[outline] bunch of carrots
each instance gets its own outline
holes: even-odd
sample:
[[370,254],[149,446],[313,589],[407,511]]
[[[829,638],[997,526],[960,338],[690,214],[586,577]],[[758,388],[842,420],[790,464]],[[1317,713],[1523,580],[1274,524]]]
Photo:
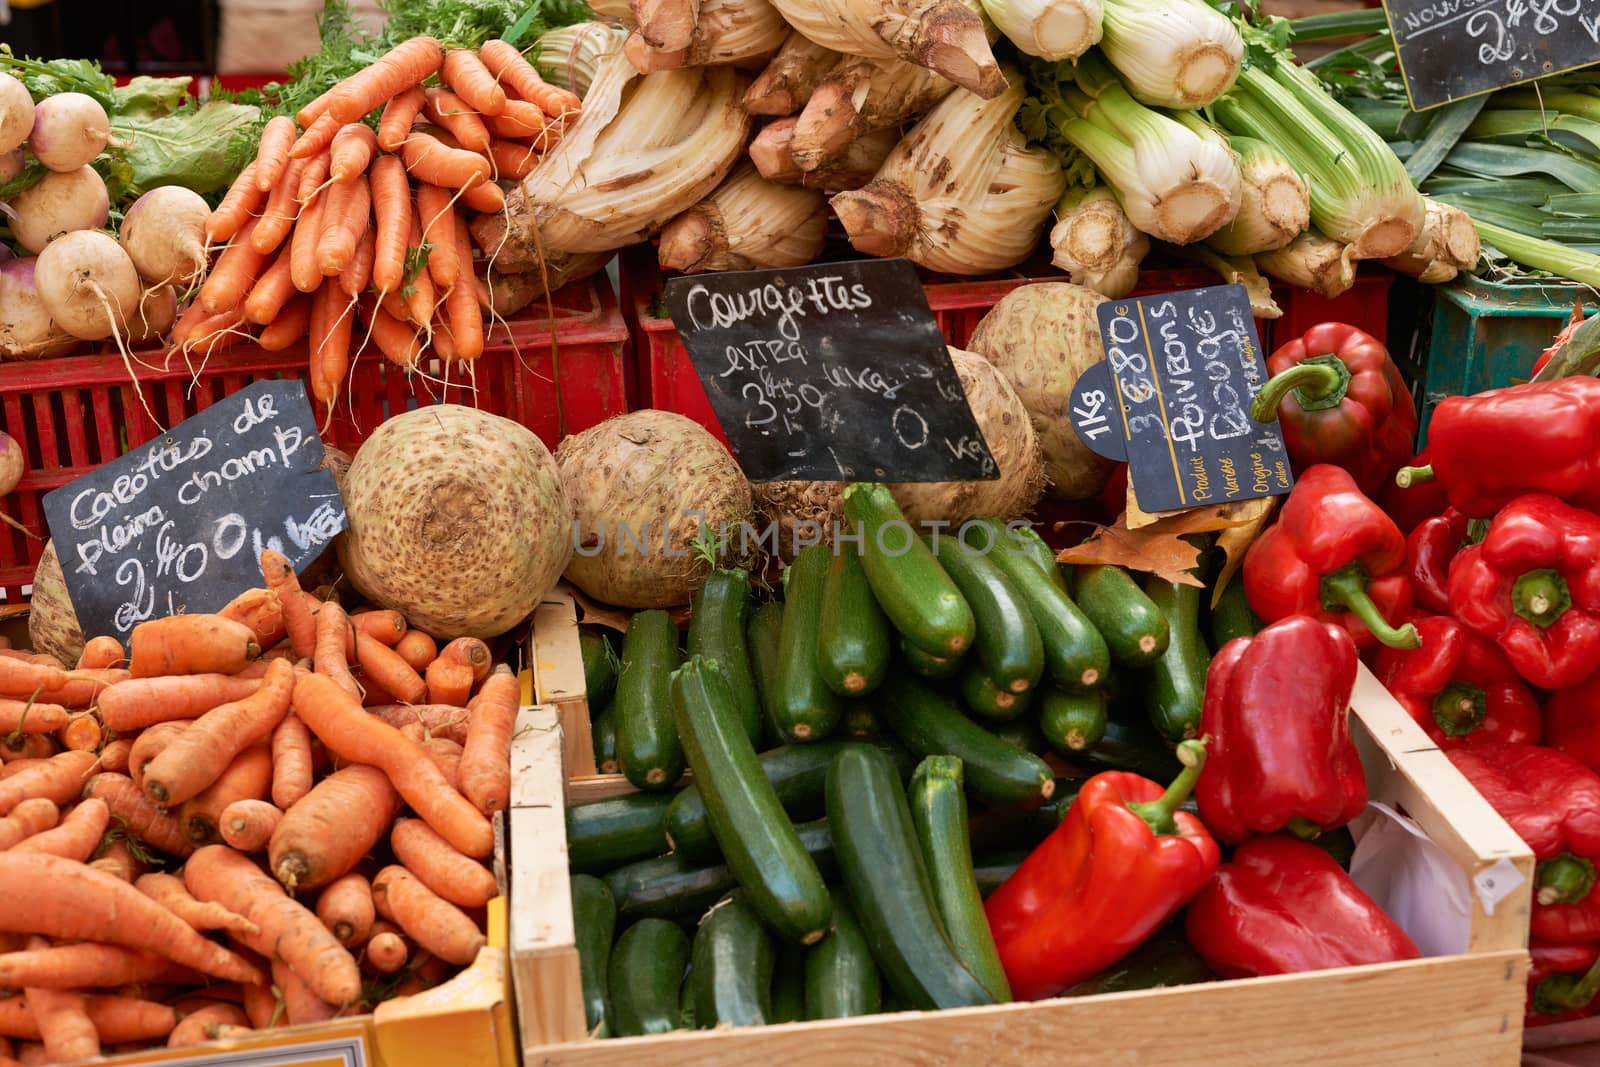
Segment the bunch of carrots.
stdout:
[[270,550],[262,554],[263,587],[246,591],[220,612],[150,620],[133,629],[126,652],[114,638],[93,638],[73,670],[45,655],[0,651],[0,725],[12,730],[0,751],[0,1064],[71,1061],[159,1042],[175,1047],[368,1010],[375,1000],[428,988],[474,960],[484,943],[484,909],[498,888],[484,861],[493,849],[492,814],[510,805],[510,743],[521,696],[518,678],[475,638],[439,645],[393,610],[349,613],[302,590],[286,558]]
[[266,124],[255,160],[243,170],[207,223],[210,243],[227,243],[189,310],[175,324],[171,340],[181,351],[209,354],[260,327],[256,342],[271,352],[307,340],[312,395],[331,408],[352,359],[356,313],[364,326],[355,355],[370,341],[392,363],[412,371],[430,343],[444,360],[473,360],[484,350],[483,311],[492,312],[488,290],[473,269],[473,249],[464,211],[499,212],[506,208],[501,182],[526,177],[580,107],[578,96],[547,83],[513,45],[501,40],[486,41],[479,49],[445,49],[430,36],[403,42],[290,117],[277,116]]

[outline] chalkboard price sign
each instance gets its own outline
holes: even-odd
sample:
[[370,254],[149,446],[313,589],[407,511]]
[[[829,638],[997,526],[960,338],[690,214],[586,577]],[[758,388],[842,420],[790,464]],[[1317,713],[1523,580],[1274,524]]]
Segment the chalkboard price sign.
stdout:
[[124,641],[139,622],[171,614],[217,611],[240,592],[261,583],[259,553],[268,546],[282,552],[297,570],[311,563],[346,525],[343,504],[332,474],[323,468],[323,449],[303,382],[263,381],[242,389],[147,444],[46,495],[43,507],[84,636],[110,635]]
[[1426,110],[1449,102],[1600,62],[1600,6],[1590,0],[1383,0],[1413,110]]
[[1294,485],[1278,423],[1259,424],[1248,415],[1250,402],[1268,377],[1244,287],[1227,285],[1100,304],[1097,313],[1107,360],[1088,369],[1075,385],[1068,410],[1076,432],[1089,448],[1109,458],[1128,461],[1139,506],[1147,512],[1167,511],[1282,494]]
[[738,463],[750,480],[850,480],[918,482],[995,480],[998,470],[974,418],[913,265],[902,259],[825,263],[785,269],[721,273],[672,279],[664,291],[666,303]]

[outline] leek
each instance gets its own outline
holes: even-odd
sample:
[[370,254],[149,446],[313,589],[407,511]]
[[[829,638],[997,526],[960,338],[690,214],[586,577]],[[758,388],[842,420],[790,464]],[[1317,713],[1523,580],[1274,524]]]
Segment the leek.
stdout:
[[796,266],[812,261],[822,249],[827,223],[826,201],[822,193],[765,180],[748,161],[738,167],[712,195],[666,225],[660,236],[659,263],[664,269],[694,272],[713,270],[747,270]]
[[1385,265],[1430,284],[1452,281],[1459,272],[1473,268],[1479,259],[1480,243],[1471,219],[1463,210],[1448,203],[1430,199],[1426,202],[1425,225],[1412,246],[1399,256],[1384,259]]
[[1385,12],[1380,8],[1332,12],[1293,19],[1289,24],[1291,42],[1315,41],[1350,36],[1386,33],[1389,27]]
[[1103,186],[1070,188],[1055,208],[1056,222],[1048,237],[1054,253],[1052,263],[1067,273],[1071,281],[1114,299],[1128,295],[1137,284],[1140,265],[1149,249],[1149,241],[1129,220],[1113,194]]
[[1600,193],[1558,193],[1550,196],[1545,204],[1546,210],[1556,215],[1569,215],[1574,217],[1589,218],[1600,217]]
[[1591,119],[1565,114],[1540,112],[1536,110],[1487,110],[1467,129],[1467,135],[1474,140],[1495,141],[1516,145],[1526,144],[1530,138],[1544,137],[1589,156],[1600,154],[1600,122]]
[[1281,152],[1264,142],[1246,137],[1230,138],[1232,147],[1239,157],[1242,186],[1241,206],[1234,220],[1208,238],[1208,243],[1227,256],[1245,256],[1283,247],[1309,226],[1309,192],[1304,182]]
[[1102,52],[1126,83],[1134,98],[1145,104],[1182,109],[1204,107],[1229,90],[1239,75],[1244,56],[1244,42],[1233,22],[1201,0],[1104,0]]
[[1532,177],[1509,179],[1496,179],[1479,177],[1457,172],[1450,168],[1442,168],[1421,185],[1422,191],[1429,195],[1459,194],[1492,196],[1510,202],[1539,205],[1560,195],[1584,195],[1569,193],[1567,186],[1548,178]]
[[1482,95],[1454,101],[1443,106],[1436,112],[1416,150],[1406,161],[1406,173],[1419,185],[1429,177],[1461,139],[1464,132],[1470,133],[1479,118],[1487,98]]
[[1473,221],[1483,242],[1513,261],[1525,267],[1555,274],[1592,287],[1600,288],[1600,256],[1536,237],[1531,237],[1474,216]]
[[1504,228],[1513,230],[1526,236],[1537,238],[1543,236],[1542,229],[1545,219],[1544,214],[1536,207],[1500,201],[1491,197],[1472,195],[1441,195],[1435,199],[1464,211],[1474,219],[1482,219]]
[[1099,42],[1102,36],[1102,0],[982,0],[983,8],[999,30],[1023,53],[1052,61],[1075,59]]
[[1542,88],[1516,88],[1494,94],[1494,103],[1499,107],[1540,110],[1546,112],[1558,112],[1600,121],[1600,97],[1585,92],[1571,91],[1548,91]]
[[1517,178],[1526,176],[1529,172],[1547,174],[1577,193],[1600,189],[1600,164],[1552,150],[1476,143],[1459,144],[1445,159],[1451,167],[1482,177],[1495,178]]
[[550,31],[539,38],[535,67],[543,78],[550,83],[573,91],[581,97],[586,94],[600,60],[606,55],[621,50],[629,32],[620,27],[607,23],[590,21]]
[[1349,290],[1354,284],[1355,268],[1347,249],[1340,244],[1313,230],[1307,230],[1283,248],[1258,255],[1255,260],[1263,272],[1296,287],[1311,290],[1331,299]]

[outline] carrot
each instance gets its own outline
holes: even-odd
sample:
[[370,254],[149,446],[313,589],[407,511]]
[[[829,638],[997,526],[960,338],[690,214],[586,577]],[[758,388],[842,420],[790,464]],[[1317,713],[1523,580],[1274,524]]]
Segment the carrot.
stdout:
[[286,811],[311,791],[313,774],[310,733],[301,720],[291,711],[274,730],[272,738],[273,778],[271,789],[271,798],[274,805]]
[[39,701],[58,704],[71,709],[81,709],[91,707],[109,686],[128,679],[130,675],[126,669],[116,668],[86,668],[71,670],[64,685],[38,690],[36,696],[32,690],[28,695]]
[[326,112],[328,103],[338,88],[338,82],[334,86],[324,92],[297,112],[295,117],[300,127],[307,128],[311,125]]
[[306,294],[297,292],[283,308],[275,319],[265,327],[257,338],[257,343],[264,351],[281,351],[305,337],[308,329],[312,301]]
[[[199,355],[203,359],[239,343],[244,323],[242,307],[236,305],[228,311],[214,316],[206,321],[201,329],[190,339],[185,352]],[[246,294],[240,293],[241,298]]]
[[306,797],[287,810],[269,845],[269,870],[291,893],[326,885],[353,869],[389,828],[400,802],[388,777],[376,767],[353,762],[320,781]]
[[335,602],[327,602],[317,616],[316,643],[313,658],[315,672],[333,679],[346,691],[359,698],[361,689],[350,673],[348,651],[353,644],[354,630],[343,608]]
[[446,738],[464,744],[469,730],[470,712],[462,706],[442,704],[417,704],[413,705],[394,704],[368,707],[368,712],[396,729],[412,724],[419,724],[429,736]]
[[341,1014],[340,1008],[321,999],[306,981],[280,960],[274,960],[272,964],[273,982],[283,1003],[283,1014],[288,1025],[295,1026],[327,1021]]
[[135,626],[130,637],[131,660],[130,671],[133,678],[147,678],[163,675],[185,675],[214,673],[229,674],[240,670],[260,653],[261,648],[253,632],[243,624],[216,615],[194,614],[173,616],[147,621]]
[[92,752],[70,751],[52,757],[42,763],[7,778],[0,784],[0,815],[7,815],[23,801],[32,797],[42,797],[51,801],[59,807],[65,805],[77,796],[94,769],[96,757]]
[[193,1046],[217,1039],[221,1036],[223,1028],[248,1030],[248,1017],[241,1006],[223,1001],[212,1001],[186,1014],[174,1027],[168,1037],[167,1047],[175,1049]]
[[260,564],[266,586],[278,595],[283,612],[286,629],[296,656],[304,658],[314,654],[316,640],[316,623],[313,613],[299,595],[302,591],[296,574],[286,557],[272,548],[261,552]]
[[313,122],[297,140],[290,152],[291,158],[297,159],[314,157],[327,149],[342,124],[337,116],[329,112],[325,112]]
[[283,812],[268,801],[259,799],[242,799],[232,803],[223,811],[219,823],[219,830],[224,843],[243,852],[255,852],[264,849],[283,816]]
[[481,154],[488,152],[490,141],[489,132],[482,116],[450,89],[430,88],[425,91],[425,111],[429,119],[445,129],[466,150]]
[[283,1008],[279,999],[268,986],[243,986],[243,1007],[253,1028],[260,1030],[286,1025],[286,1021],[282,1018]]
[[485,906],[498,892],[494,875],[479,862],[463,855],[452,847],[420,820],[402,818],[396,822],[389,838],[398,862],[434,893],[453,904],[467,908]]
[[64,688],[70,680],[66,672],[57,666],[51,666],[9,658],[0,658],[0,696],[31,699],[36,692],[43,692]]
[[417,745],[401,737],[398,731],[367,711],[333,680],[316,674],[301,677],[296,683],[294,704],[298,713],[334,755],[346,760],[368,763],[384,770],[399,793],[418,815],[462,852],[474,856],[487,856],[493,848],[493,831],[488,821],[452,787]]
[[355,254],[349,265],[338,276],[337,283],[340,291],[352,301],[356,300],[366,289],[370,281],[375,258],[375,236],[373,228],[369,225],[362,233],[357,245]]
[[432,637],[422,631],[412,629],[396,644],[395,649],[414,670],[423,671],[437,655],[437,647]]
[[[444,737],[423,737],[419,742],[429,757],[439,769],[447,781],[459,788],[459,769],[463,746],[455,741]],[[407,730],[403,729],[407,736],[412,736]]]
[[374,162],[370,176],[372,206],[374,210],[376,242],[372,281],[382,293],[397,290],[404,280],[406,249],[412,201],[403,163],[395,156],[383,155]]
[[57,825],[60,813],[56,803],[43,797],[32,797],[19,802],[6,817],[0,818],[0,852],[12,848],[31,837],[47,831]]
[[441,898],[403,867],[392,865],[381,870],[373,883],[374,903],[379,914],[395,922],[417,944],[445,961],[461,965],[471,963],[486,943],[486,938],[470,918],[454,905]]
[[77,670],[91,669],[114,668],[125,662],[125,652],[120,642],[109,636],[98,636],[87,641],[76,665]]
[[272,770],[270,748],[264,743],[248,748],[238,754],[212,784],[183,804],[178,816],[185,833],[196,846],[213,843],[221,839],[220,824],[225,810],[235,802],[243,800],[264,800],[270,789]]
[[98,752],[105,737],[105,732],[97,716],[90,711],[76,716],[56,734],[64,750],[80,750]]
[[311,912],[285,894],[279,885],[246,857],[224,846],[208,846],[197,851],[184,868],[185,885],[198,900],[216,902],[256,924],[259,932],[241,937],[246,945],[265,956],[282,960],[323,1000],[336,1005],[350,1004],[361,995],[361,977],[353,958]]
[[430,663],[426,671],[428,701],[435,704],[466,705],[472,689],[472,668],[441,656]]
[[129,764],[128,777],[142,790],[144,773],[150,762],[192,725],[192,718],[156,724],[141,731],[134,740],[129,753]]
[[523,100],[509,100],[504,113],[488,120],[489,129],[497,137],[515,140],[536,137],[550,123],[544,111],[536,105]]
[[89,868],[109,875],[129,885],[146,869],[145,863],[133,854],[132,846],[125,838],[117,837],[106,844],[100,855],[88,864]]
[[323,279],[317,256],[317,249],[322,232],[322,225],[328,194],[319,192],[303,206],[291,242],[291,273],[294,286],[302,293],[313,293],[321,286]]
[[440,42],[430,37],[418,36],[401,43],[359,72],[341,82],[327,104],[327,112],[342,122],[354,122],[376,108],[439,70],[443,57]]
[[171,874],[153,872],[139,877],[134,884],[141,893],[160,904],[197,931],[204,932],[222,930],[244,938],[260,932],[255,924],[216,902],[202,902],[194,898],[181,878]]
[[470,210],[486,214],[494,214],[504,211],[506,204],[504,192],[491,181],[470,187],[464,191],[459,201],[462,206]]
[[[313,395],[322,404],[331,407],[337,398],[341,384],[349,366],[349,356],[353,325],[352,316],[345,314],[337,284],[324,284],[317,294],[317,302],[314,306],[311,331],[311,383]],[[321,328],[317,328],[320,314]]]
[[359,873],[351,872],[329,883],[319,895],[316,904],[316,913],[335,938],[347,946],[356,946],[365,942],[375,918],[370,882]]
[[299,214],[301,204],[295,197],[306,170],[321,157],[314,160],[298,159],[289,162],[288,167],[271,191],[250,241],[254,249],[263,254],[268,254],[280,248],[290,233]]
[[357,633],[366,634],[391,648],[407,633],[407,623],[403,614],[395,610],[370,609],[350,614],[350,620]]
[[419,703],[427,695],[427,687],[422,678],[391,648],[369,635],[358,632],[356,638],[358,660],[365,675],[378,683],[400,703]]
[[408,136],[424,104],[424,95],[421,86],[412,86],[394,97],[386,104],[380,118],[377,139],[379,146],[388,152],[396,152]]
[[170,721],[196,718],[217,707],[244,699],[258,691],[262,684],[260,679],[242,678],[220,673],[203,673],[176,676],[130,679],[107,688],[100,697],[99,707],[102,721],[109,730],[130,731]]
[[487,816],[508,807],[510,800],[510,746],[521,699],[521,686],[509,666],[501,665],[494,670],[469,706],[472,715],[460,767],[460,787],[463,794]]
[[115,945],[83,942],[0,954],[0,988],[22,988],[65,989],[105,987],[149,982],[177,971],[176,965],[159,955],[133,950]]
[[451,195],[449,191],[430,184],[423,184],[417,188],[417,215],[422,228],[422,239],[428,247],[427,270],[431,281],[441,289],[447,289],[455,283],[460,269],[459,247],[454,239],[456,211],[450,203]]
[[263,326],[272,322],[297,291],[294,286],[292,272],[293,244],[280,250],[272,263],[256,280],[244,301],[243,308],[246,320]]
[[449,147],[438,138],[430,134],[414,131],[399,151],[409,174],[420,181],[449,189],[464,188],[487,180],[490,175],[490,164],[484,156],[462,149]]
[[416,330],[391,314],[382,307],[374,305],[363,311],[363,318],[370,328],[372,339],[387,360],[405,370],[415,369],[422,355],[423,343]]
[[342,183],[351,182],[364,175],[371,164],[377,149],[376,135],[372,129],[363,123],[353,122],[342,126],[331,142],[329,172],[333,181]]
[[317,265],[324,277],[336,276],[348,266],[354,257],[361,235],[369,226],[371,209],[370,202],[370,185],[363,174],[348,181],[334,185],[329,192],[324,214],[323,230],[317,246]]
[[242,170],[223,199],[209,217],[206,223],[206,236],[208,243],[215,244],[231,239],[245,226],[264,199],[263,190],[257,188],[255,181],[255,163],[251,162]]
[[385,929],[371,935],[365,945],[363,957],[364,961],[380,974],[391,974],[403,967],[409,957],[409,946],[401,934],[391,929]]
[[279,115],[269,120],[263,131],[255,161],[255,185],[259,192],[270,192],[276,187],[290,165],[289,153],[296,139],[297,132],[294,121],[288,117]]
[[445,52],[441,67],[441,78],[470,106],[485,115],[499,115],[507,105],[507,96],[475,52],[468,49],[451,49]]
[[302,208],[321,192],[328,180],[331,161],[329,149],[324,149],[321,153],[303,160],[303,166],[292,186],[294,203],[298,208]]
[[257,642],[264,650],[280,642],[286,634],[283,605],[276,592],[266,588],[251,588],[237,596],[217,613],[223,617],[248,626],[256,636]]
[[78,803],[55,828],[35,834],[16,845],[11,851],[20,853],[39,852],[83,862],[87,861],[99,845],[109,823],[110,812],[105,802],[95,797]]
[[479,49],[479,55],[488,70],[502,85],[522,99],[537,105],[552,116],[578,110],[581,105],[580,99],[569,91],[547,84],[537,71],[511,43],[496,39],[485,42]]
[[[423,254],[424,248],[431,254],[431,248],[426,241],[417,210],[413,211],[408,238],[408,259],[406,271],[406,279],[401,291],[409,311],[408,320],[419,326],[424,326],[432,320],[436,297],[435,288],[426,261],[432,256]],[[418,257],[414,261],[410,258],[414,252]]]
[[235,235],[214,265],[201,288],[197,301],[204,309],[214,315],[237,309],[266,265],[267,255],[256,250],[252,243],[253,234],[260,221],[253,217]]
[[[88,1014],[86,999],[82,991],[24,987],[23,995],[48,1055],[54,1061],[65,1062],[98,1057],[101,1051],[101,1040]],[[48,939],[35,937],[29,940],[28,949],[45,949],[49,947]]]
[[150,951],[210,975],[230,981],[253,982],[263,977],[253,968],[214,943],[206,940],[166,909],[119,879],[76,862],[51,855],[0,853],[0,929],[73,940],[99,941]]
[[249,697],[210,710],[170,743],[145,769],[141,789],[155,803],[170,806],[190,799],[218,779],[238,754],[267,739],[288,711],[295,673],[288,661],[278,660],[273,663],[260,689]]
[[163,813],[147,800],[128,776],[103,771],[91,778],[85,791],[85,797],[97,797],[107,804],[112,814],[127,831],[148,846],[178,856],[187,856],[193,849],[176,818]]
[[15,760],[40,760],[49,758],[57,752],[56,746],[49,735],[26,734],[24,735],[8,735],[0,740],[0,762],[9,762]]
[[490,159],[494,166],[494,178],[501,180],[520,180],[532,172],[540,160],[540,153],[529,146],[508,140],[494,140],[490,147]]
[[[163,1038],[176,1023],[177,1016],[174,1008],[147,1000],[124,996],[93,995],[86,998],[87,1015],[96,1028],[101,1042],[110,1045]],[[0,1035],[18,1038],[36,1039],[40,1036],[29,1009],[27,996],[0,998]],[[39,1062],[50,1063],[59,1062],[52,1057]]]
[[133,741],[128,738],[120,738],[103,744],[99,751],[99,770],[126,773]]
[[0,731],[27,734],[53,733],[67,725],[70,715],[68,709],[60,705],[19,700],[0,698]]
[[[0,780],[3,780],[32,766],[38,766],[45,762],[45,758],[20,758],[0,763]],[[27,735],[31,738],[39,735]],[[47,737],[42,739],[48,742],[49,738]]]

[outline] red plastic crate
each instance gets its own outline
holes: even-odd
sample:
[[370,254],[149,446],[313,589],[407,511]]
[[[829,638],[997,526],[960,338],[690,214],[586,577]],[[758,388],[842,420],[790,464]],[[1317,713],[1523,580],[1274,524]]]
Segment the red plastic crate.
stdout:
[[1312,291],[1273,284],[1272,292],[1284,315],[1274,323],[1274,337],[1278,344],[1299,337],[1314,326],[1329,321],[1348,323],[1387,344],[1389,293],[1396,273],[1381,265],[1364,263],[1359,267],[1353,287],[1338,297],[1330,299]]

